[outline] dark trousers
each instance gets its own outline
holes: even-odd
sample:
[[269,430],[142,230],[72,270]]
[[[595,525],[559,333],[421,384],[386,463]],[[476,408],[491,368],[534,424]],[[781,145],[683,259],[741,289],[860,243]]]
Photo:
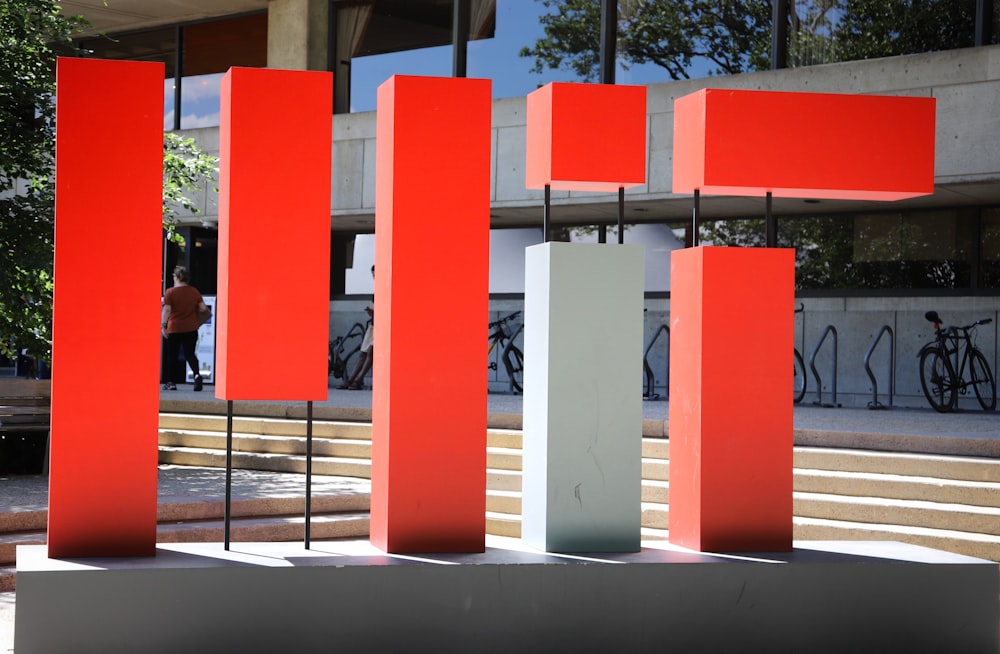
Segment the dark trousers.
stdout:
[[173,373],[179,352],[183,350],[185,360],[190,367],[195,376],[199,376],[199,363],[195,351],[198,335],[197,331],[181,333],[171,333],[167,336],[163,349],[163,356],[161,364],[161,383],[173,382],[178,383],[183,383],[183,378],[179,380],[173,379]]

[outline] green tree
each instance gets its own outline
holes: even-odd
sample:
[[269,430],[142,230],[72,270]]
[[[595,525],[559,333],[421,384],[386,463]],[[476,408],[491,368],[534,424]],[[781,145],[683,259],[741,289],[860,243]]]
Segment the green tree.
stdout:
[[[686,79],[694,61],[708,61],[714,74],[731,74],[768,67],[771,12],[770,0],[620,0],[619,5],[618,43],[616,49],[622,65],[653,63],[664,68],[672,80]],[[571,70],[584,81],[597,81],[599,77],[600,0],[538,0],[551,12],[539,18],[545,33],[534,45],[522,48],[520,56],[534,58],[533,72],[542,73],[546,68]]]
[[[55,90],[55,56],[77,53],[71,38],[87,25],[82,17],[64,17],[54,0],[4,0],[0,5],[0,355],[10,356],[24,349],[32,357],[49,359],[53,280],[55,106],[52,101]],[[200,153],[191,140],[166,133],[164,148],[164,227],[174,240],[179,240],[174,233],[178,208],[194,209],[188,194],[211,182],[216,169],[216,160]]]

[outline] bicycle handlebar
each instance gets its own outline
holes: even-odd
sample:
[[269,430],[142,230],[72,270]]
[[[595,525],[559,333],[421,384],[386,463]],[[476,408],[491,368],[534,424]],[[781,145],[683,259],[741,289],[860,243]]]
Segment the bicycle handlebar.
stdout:
[[980,325],[984,325],[992,323],[993,319],[989,318],[981,319],[969,325],[963,326],[952,326],[944,328],[941,327],[942,320],[936,311],[929,311],[925,313],[925,318],[929,321],[933,323],[936,331],[951,332],[961,332],[966,331]]
[[522,311],[518,310],[510,314],[495,321],[488,323],[488,328],[493,328],[497,326],[505,323],[519,316]]

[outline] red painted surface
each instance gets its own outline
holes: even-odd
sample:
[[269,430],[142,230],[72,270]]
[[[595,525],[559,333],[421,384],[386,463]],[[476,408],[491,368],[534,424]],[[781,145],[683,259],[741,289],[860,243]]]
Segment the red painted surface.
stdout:
[[541,189],[547,184],[556,190],[609,191],[645,184],[646,156],[646,88],[642,86],[624,86],[595,84],[551,83],[527,95],[527,135],[526,188]]
[[371,528],[371,543],[388,552],[476,552],[485,550],[485,517],[487,378],[485,360],[488,311],[491,89],[489,80],[395,76],[379,87],[377,101],[376,251]]
[[[332,124],[332,75],[328,73],[247,68],[233,68],[223,77],[221,93],[220,161],[216,398],[228,400],[325,400],[328,396],[327,351],[329,336],[330,205]],[[281,238],[275,238],[275,224],[280,224]]]
[[725,195],[764,195],[770,191],[776,197],[876,200],[895,200],[929,194],[934,192],[935,98],[922,97],[883,96],[704,89],[675,101],[674,133],[673,192]]
[[671,342],[669,423],[671,447],[669,536],[672,543],[702,551],[784,551],[792,547],[793,404],[792,399],[794,330],[794,249],[695,247],[671,253]]
[[[154,555],[156,534],[157,465],[162,237],[161,218],[163,129],[162,122],[164,65],[61,57],[57,64],[55,283],[53,317],[53,360],[48,531],[48,549],[50,557],[117,556]],[[107,206],[112,201],[120,220],[95,238],[95,208]],[[111,268],[94,262],[114,262]]]

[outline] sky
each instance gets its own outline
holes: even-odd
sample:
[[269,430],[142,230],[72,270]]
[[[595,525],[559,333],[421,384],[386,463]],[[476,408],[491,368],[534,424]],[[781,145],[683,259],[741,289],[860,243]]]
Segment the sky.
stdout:
[[[548,11],[543,4],[535,0],[497,0],[496,18],[497,24],[494,38],[469,42],[467,54],[467,77],[488,78],[493,80],[493,98],[501,98],[523,96],[543,85],[554,81],[579,81],[574,72],[546,70],[542,75],[529,72],[534,62],[533,58],[517,56],[522,47],[532,45],[545,34],[538,18]],[[452,69],[452,49],[450,45],[433,48],[352,59],[352,111],[371,111],[375,109],[376,89],[393,74],[450,76]],[[616,71],[616,82],[620,84],[642,84],[670,81],[663,68],[653,65],[644,65]]]
[[[522,47],[532,45],[545,34],[538,18],[548,11],[539,0],[497,0],[495,37],[469,42],[467,54],[467,77],[486,78],[493,80],[493,98],[522,97],[546,83],[557,81],[579,81],[574,72],[562,70],[546,70],[541,74],[529,72],[535,61],[518,55]],[[357,58],[352,60],[352,112],[375,111],[377,88],[394,74],[441,76],[450,76],[452,71],[452,47],[446,46]],[[182,129],[219,126],[219,89],[222,73],[185,78],[182,87]],[[644,84],[669,81],[666,71],[656,65],[648,64],[625,69],[620,66],[616,74],[616,84]],[[173,79],[165,81],[165,106],[164,129],[173,129]]]

